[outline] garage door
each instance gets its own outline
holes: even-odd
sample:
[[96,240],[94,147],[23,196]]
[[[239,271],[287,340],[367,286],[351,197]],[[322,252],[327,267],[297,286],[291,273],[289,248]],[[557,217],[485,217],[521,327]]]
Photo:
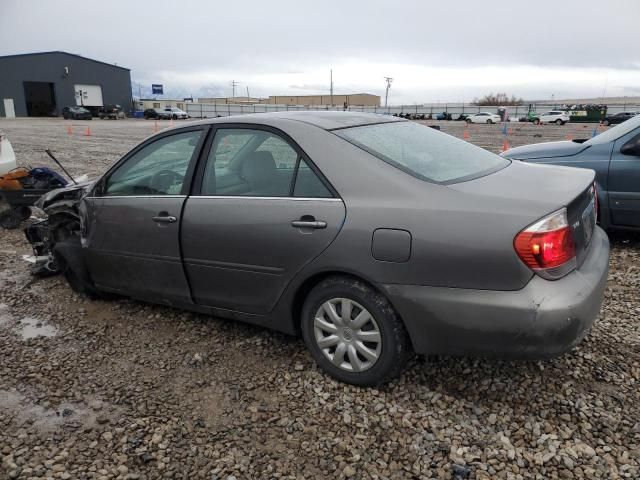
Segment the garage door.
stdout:
[[103,106],[102,90],[100,85],[77,84],[74,86],[75,92],[76,104],[79,106]]

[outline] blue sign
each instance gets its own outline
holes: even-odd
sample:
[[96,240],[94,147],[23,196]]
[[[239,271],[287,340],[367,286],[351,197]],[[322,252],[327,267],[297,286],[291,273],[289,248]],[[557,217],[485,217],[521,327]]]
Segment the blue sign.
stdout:
[[161,84],[152,84],[152,93],[155,94],[163,94],[163,85]]

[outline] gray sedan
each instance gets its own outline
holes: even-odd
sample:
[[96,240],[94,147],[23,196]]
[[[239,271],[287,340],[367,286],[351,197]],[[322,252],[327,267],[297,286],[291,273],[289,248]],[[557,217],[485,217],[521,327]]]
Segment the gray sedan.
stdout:
[[113,293],[252,323],[302,336],[317,364],[336,379],[359,385],[377,385],[400,374],[410,354],[470,354],[538,358],[561,354],[576,345],[584,336],[599,312],[607,273],[609,247],[606,235],[595,224],[594,172],[587,170],[529,165],[505,159],[430,128],[393,117],[345,112],[284,112],[207,120],[164,131],[141,143],[92,184],[50,192],[38,203],[50,217],[26,230],[37,255],[39,273],[63,272],[74,289],[92,295]]

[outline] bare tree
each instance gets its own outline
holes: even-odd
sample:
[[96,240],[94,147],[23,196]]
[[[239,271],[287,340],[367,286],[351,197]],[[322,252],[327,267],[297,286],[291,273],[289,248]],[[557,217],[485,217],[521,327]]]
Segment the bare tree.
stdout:
[[491,93],[486,95],[480,99],[476,98],[473,100],[472,104],[480,106],[503,106],[518,105],[523,103],[525,101],[521,98],[518,98],[514,96],[509,97],[506,93],[497,93],[495,94]]

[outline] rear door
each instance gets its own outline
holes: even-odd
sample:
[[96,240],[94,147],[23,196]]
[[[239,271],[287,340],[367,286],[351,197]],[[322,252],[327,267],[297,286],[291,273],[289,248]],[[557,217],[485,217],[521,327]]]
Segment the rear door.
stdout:
[[608,190],[611,221],[613,225],[620,226],[640,227],[640,157],[621,153],[621,148],[628,143],[640,143],[640,128],[636,128],[615,141],[609,167]]
[[253,125],[246,126],[219,127],[210,139],[209,153],[201,161],[195,189],[186,202],[182,219],[181,240],[185,267],[194,300],[197,304],[263,315],[271,310],[293,276],[331,244],[342,226],[345,216],[345,205],[317,168],[290,138],[276,130]]
[[83,244],[86,248],[90,275],[98,287],[128,295],[160,301],[170,304],[190,299],[189,289],[181,262],[179,243],[179,233],[181,214],[198,153],[202,147],[205,127],[196,127],[169,132],[159,137],[155,137],[134,150],[105,175],[91,195],[85,199],[84,205],[87,209],[87,219],[83,234]]

